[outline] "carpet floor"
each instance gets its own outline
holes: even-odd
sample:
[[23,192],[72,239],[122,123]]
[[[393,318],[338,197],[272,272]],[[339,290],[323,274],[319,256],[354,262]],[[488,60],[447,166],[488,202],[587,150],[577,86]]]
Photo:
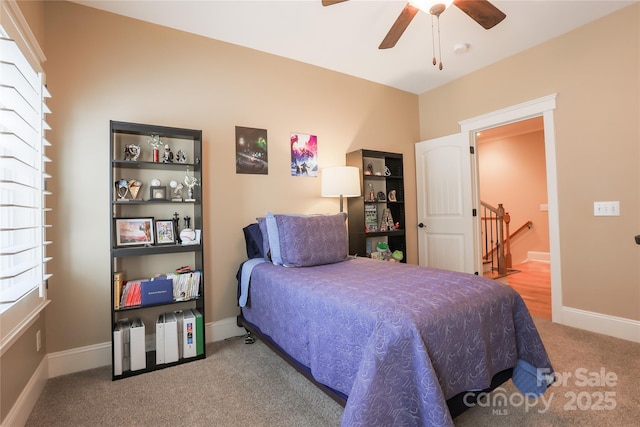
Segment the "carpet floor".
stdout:
[[[265,426],[310,427],[339,426],[343,408],[320,391],[261,342],[246,346],[241,338],[230,339],[208,344],[206,359],[117,381],[111,381],[111,368],[108,366],[49,379],[25,426],[231,426],[254,427]],[[636,426],[640,415],[640,344],[614,338],[556,324],[544,319],[535,320],[559,379],[541,398],[530,400],[523,398],[510,381],[454,420],[455,426]]]

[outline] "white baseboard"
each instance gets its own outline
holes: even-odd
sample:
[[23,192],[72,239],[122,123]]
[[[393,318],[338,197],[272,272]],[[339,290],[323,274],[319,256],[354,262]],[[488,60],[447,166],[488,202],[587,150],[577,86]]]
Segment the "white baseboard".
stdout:
[[528,251],[527,254],[527,259],[526,261],[550,263],[550,253],[548,252],[544,252]]
[[568,307],[562,307],[562,324],[573,327],[611,336],[635,342],[640,343],[640,321],[617,317]]
[[[109,365],[111,364],[111,343],[107,342],[89,346],[62,351],[48,354],[48,378],[53,378],[59,376],[81,371]],[[219,341],[231,337],[244,334],[245,330],[236,326],[236,317],[231,317],[216,322],[210,323],[205,326],[205,334],[207,342]]]
[[214,342],[223,340],[232,337],[245,334],[246,332],[245,328],[238,327],[236,317],[232,317],[224,319],[205,325],[207,342]]
[[18,398],[0,426],[5,427],[24,426],[46,384],[48,377],[48,358],[45,356],[20,394]]
[[98,344],[48,354],[49,364],[49,378],[53,378],[59,376],[95,368],[111,364],[111,342]]

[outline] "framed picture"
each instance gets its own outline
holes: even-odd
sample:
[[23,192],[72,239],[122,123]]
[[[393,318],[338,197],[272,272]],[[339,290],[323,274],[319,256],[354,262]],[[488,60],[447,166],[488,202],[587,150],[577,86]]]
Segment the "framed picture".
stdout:
[[151,217],[147,218],[115,218],[115,247],[143,245],[150,245],[154,244],[154,235],[153,226],[154,218]]
[[267,129],[261,129],[236,126],[236,174],[259,174],[268,175],[268,154],[267,133]]
[[155,223],[156,239],[156,243],[160,245],[163,244],[176,244],[176,234],[174,228],[174,222],[171,220],[156,220]]
[[166,186],[151,186],[150,189],[150,198],[153,200],[166,200]]
[[316,177],[318,176],[317,153],[317,136],[313,135],[297,133],[290,133],[291,153],[291,176],[305,176]]

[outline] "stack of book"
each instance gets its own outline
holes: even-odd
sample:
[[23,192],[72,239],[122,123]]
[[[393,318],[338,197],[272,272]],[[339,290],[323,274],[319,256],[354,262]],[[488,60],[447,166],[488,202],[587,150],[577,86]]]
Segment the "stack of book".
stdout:
[[169,303],[173,301],[173,280],[165,278],[155,278],[150,280],[133,280],[127,281],[121,291],[119,308],[125,308],[158,304]]
[[[155,328],[155,344],[149,351],[155,350],[155,365],[177,362],[181,359],[195,357],[204,354],[204,327],[202,315],[196,308],[164,313],[157,317]],[[114,360],[114,375],[121,375],[127,371],[143,370],[147,368],[146,330],[144,322],[138,318],[132,319],[125,318],[119,320],[114,326],[113,330]]]
[[197,270],[195,271],[190,271],[183,273],[170,273],[165,276],[173,281],[173,299],[176,301],[195,299],[199,297],[201,277],[201,272]]
[[163,364],[176,362],[181,358],[186,358],[195,357],[204,353],[204,336],[202,316],[198,310],[194,309],[185,310],[165,313],[158,316],[156,323],[156,364]]

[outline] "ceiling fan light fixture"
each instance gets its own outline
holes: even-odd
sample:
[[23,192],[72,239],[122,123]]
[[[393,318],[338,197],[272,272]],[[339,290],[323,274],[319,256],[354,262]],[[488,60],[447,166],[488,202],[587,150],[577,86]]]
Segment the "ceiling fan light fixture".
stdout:
[[454,0],[408,0],[411,5],[423,11],[435,16],[439,16],[448,7],[452,4]]

